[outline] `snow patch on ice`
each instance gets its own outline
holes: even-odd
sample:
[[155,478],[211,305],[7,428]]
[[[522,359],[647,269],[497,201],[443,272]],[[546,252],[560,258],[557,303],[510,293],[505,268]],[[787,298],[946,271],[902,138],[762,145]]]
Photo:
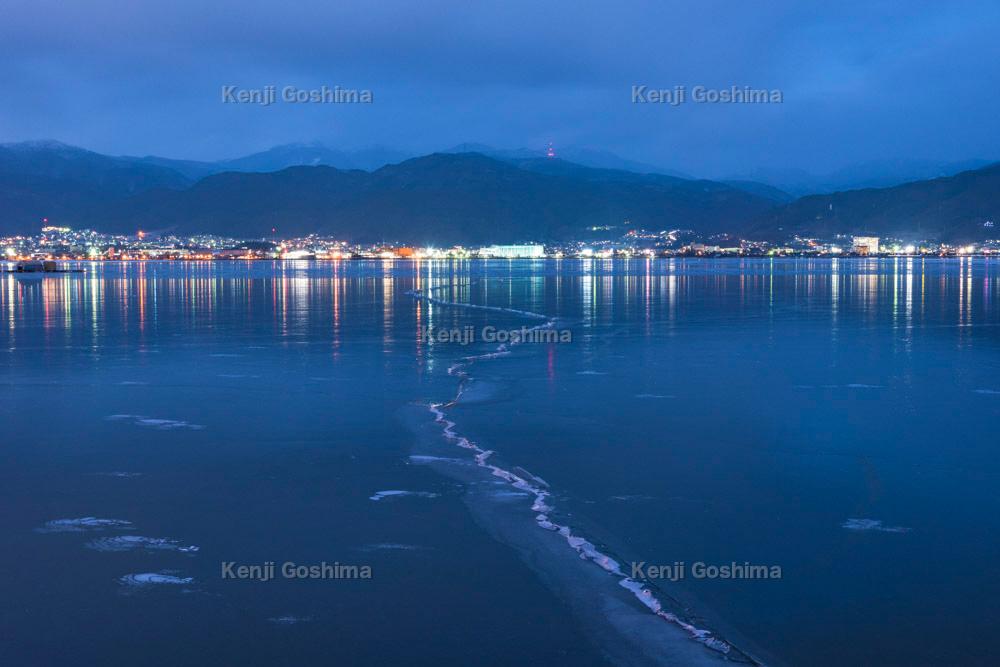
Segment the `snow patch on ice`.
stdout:
[[121,585],[131,588],[146,588],[155,586],[176,585],[185,585],[193,583],[194,579],[191,577],[182,577],[166,572],[153,572],[149,573],[142,573],[128,574],[121,577],[118,580]]
[[272,617],[266,619],[271,623],[277,625],[288,626],[312,621],[312,617],[305,616],[303,617],[291,615],[282,615],[284,616]]
[[108,421],[116,421],[129,422],[135,425],[148,428],[154,428],[158,430],[202,430],[206,427],[202,425],[190,423],[182,420],[147,417],[142,415],[116,414],[104,418]]
[[378,491],[368,499],[375,501],[379,501],[386,498],[407,497],[435,498],[440,495],[436,493],[418,491],[398,490],[386,490],[382,491]]
[[176,540],[165,538],[156,538],[133,535],[124,535],[97,539],[87,543],[87,547],[96,551],[109,552],[120,552],[142,550],[176,551],[184,553],[194,553],[199,551],[199,547],[192,545],[182,545]]
[[126,520],[91,517],[82,517],[80,518],[51,520],[45,523],[43,527],[36,529],[36,532],[45,533],[76,532],[98,531],[108,529],[124,530],[133,528],[132,522]]
[[414,551],[427,549],[427,547],[409,544],[399,543],[377,543],[365,545],[359,549],[364,552],[381,551]]
[[899,526],[887,526],[880,520],[864,518],[849,518],[842,524],[842,528],[857,531],[864,531],[894,533],[906,533],[911,531],[910,528]]

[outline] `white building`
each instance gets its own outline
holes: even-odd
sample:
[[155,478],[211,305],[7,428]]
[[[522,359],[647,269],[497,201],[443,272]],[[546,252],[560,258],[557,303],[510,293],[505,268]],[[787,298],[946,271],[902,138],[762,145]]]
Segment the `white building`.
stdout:
[[544,257],[544,246],[540,245],[491,245],[493,246],[484,247],[479,250],[479,255],[483,257],[504,258],[508,259],[521,258],[540,258]]
[[853,251],[858,254],[867,255],[874,255],[879,253],[879,237],[859,236],[855,236],[853,239]]

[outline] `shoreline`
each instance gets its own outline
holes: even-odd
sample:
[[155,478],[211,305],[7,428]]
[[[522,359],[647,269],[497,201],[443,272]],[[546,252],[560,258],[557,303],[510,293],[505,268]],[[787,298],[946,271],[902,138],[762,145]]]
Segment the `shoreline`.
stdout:
[[[929,260],[999,259],[1000,252],[977,252],[958,254],[935,254],[929,253],[858,255],[851,254],[837,255],[801,253],[765,254],[700,254],[647,255],[640,253],[628,256],[555,256],[512,258],[494,257],[428,257],[424,258],[364,256],[333,258],[329,257],[291,258],[242,257],[174,258],[157,257],[153,258],[46,258],[44,260],[83,265],[114,263],[213,263],[225,264],[248,263],[310,263],[333,264],[361,262],[395,262],[417,264],[426,263],[481,262],[487,263],[548,262],[640,262],[664,260],[686,260],[705,261],[728,260],[815,260],[834,261]],[[21,261],[34,261],[26,259],[11,258],[0,260],[0,264],[15,264]],[[7,269],[4,273],[17,273]],[[56,273],[72,272],[63,270]]]

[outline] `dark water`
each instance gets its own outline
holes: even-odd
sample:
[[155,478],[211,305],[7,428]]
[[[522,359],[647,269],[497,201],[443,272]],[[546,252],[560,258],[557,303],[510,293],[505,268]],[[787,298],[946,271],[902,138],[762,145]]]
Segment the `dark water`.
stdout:
[[[1000,414],[1000,265],[993,260],[709,261],[269,264],[259,263],[87,265],[88,273],[29,282],[0,278],[0,581],[0,664],[88,664],[140,660],[155,664],[605,664],[608,641],[561,579],[502,540],[511,532],[476,509],[468,483],[412,459],[425,404],[454,398],[459,380],[448,372],[462,357],[494,351],[495,343],[427,343],[421,330],[535,326],[539,320],[523,314],[416,301],[408,292],[416,288],[445,302],[514,309],[553,317],[572,342],[518,344],[505,357],[473,363],[462,401],[445,409],[458,430],[511,466],[520,466],[548,482],[557,518],[623,563],[686,564],[686,579],[649,584],[684,609],[685,619],[771,663],[795,665],[993,664],[992,632],[1000,615],[997,419]],[[221,563],[269,563],[368,565],[371,579],[253,581],[222,578]],[[780,579],[694,579],[694,563],[780,566]],[[529,502],[513,506],[508,517],[537,532]],[[124,522],[46,523],[87,517]],[[413,492],[370,500],[388,489]]]

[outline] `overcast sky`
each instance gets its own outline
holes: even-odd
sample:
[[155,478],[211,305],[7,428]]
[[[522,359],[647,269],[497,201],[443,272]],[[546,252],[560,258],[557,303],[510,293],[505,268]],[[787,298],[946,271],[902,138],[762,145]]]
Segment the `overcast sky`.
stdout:
[[[319,140],[343,149],[379,145],[427,152],[475,141],[505,148],[580,145],[610,150],[627,157],[710,177],[760,167],[797,167],[819,172],[862,161],[889,158],[952,160],[1000,157],[1000,1],[945,2],[667,1],[506,0],[502,2],[275,0],[177,0],[153,3],[139,0],[4,0],[0,13],[0,141],[52,138],[103,152],[203,159],[232,157],[287,142]],[[228,84],[239,88],[336,86],[373,91],[372,104],[225,104],[221,91]],[[708,104],[689,99],[695,85],[716,89],[747,86],[781,91],[781,104]],[[687,87],[689,100],[679,105],[632,103],[632,86]]]

